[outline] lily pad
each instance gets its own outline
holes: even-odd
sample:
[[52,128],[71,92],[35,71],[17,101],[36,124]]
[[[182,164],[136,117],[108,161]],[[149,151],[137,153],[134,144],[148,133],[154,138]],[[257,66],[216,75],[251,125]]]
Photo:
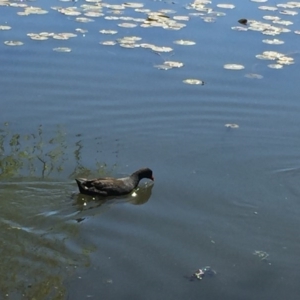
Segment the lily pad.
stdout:
[[4,41],[4,44],[8,46],[20,46],[24,44],[23,42],[14,40],[10,40],[12,41]]
[[279,45],[284,44],[284,41],[276,39],[271,39],[273,40],[267,39],[265,39],[261,41],[263,42],[263,43],[275,45]]
[[281,64],[269,64],[268,67],[274,69],[279,69],[283,68],[283,65]]
[[56,47],[58,48],[53,48],[53,51],[58,52],[65,52],[63,53],[71,52],[71,48],[65,47]]
[[279,9],[277,7],[269,6],[259,6],[258,8],[262,10],[275,11]]
[[224,67],[225,69],[232,70],[241,70],[245,68],[243,65],[237,64],[225,64]]
[[188,46],[197,44],[196,43],[196,42],[189,40],[177,40],[173,42],[175,44]]
[[119,32],[115,30],[100,30],[99,32],[103,34],[113,34],[111,35],[116,34]]
[[142,3],[127,2],[123,4],[123,6],[133,8],[141,8],[145,5]]
[[77,17],[75,20],[78,22],[85,23],[93,22],[96,21],[90,18],[82,17],[81,17]]
[[100,42],[100,44],[108,46],[113,46],[117,44],[115,41],[102,41],[104,42]]
[[90,11],[91,12],[87,12],[83,14],[87,17],[100,17],[105,15],[103,13]]
[[204,81],[197,79],[186,79],[182,81],[185,82],[183,83],[194,85],[204,85]]
[[151,50],[158,52],[170,52],[174,50],[170,47],[162,47],[154,46],[150,48],[153,49]]
[[0,30],[10,30],[11,28],[11,26],[4,25],[0,25]]
[[217,7],[227,9],[231,9],[235,8],[235,5],[231,4],[217,4]]
[[131,23],[121,23],[117,25],[120,27],[129,28],[133,28],[137,26],[137,24]]

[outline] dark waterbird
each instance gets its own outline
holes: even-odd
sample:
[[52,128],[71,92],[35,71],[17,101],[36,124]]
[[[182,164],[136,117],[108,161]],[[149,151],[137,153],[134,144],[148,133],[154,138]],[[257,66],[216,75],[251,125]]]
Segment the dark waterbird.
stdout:
[[143,168],[138,170],[129,176],[128,177],[120,178],[104,177],[106,178],[89,179],[81,178],[75,179],[77,183],[80,193],[89,195],[110,196],[116,196],[128,194],[135,189],[138,185],[140,180],[146,178],[150,179],[154,181],[153,173],[151,169],[147,168]]

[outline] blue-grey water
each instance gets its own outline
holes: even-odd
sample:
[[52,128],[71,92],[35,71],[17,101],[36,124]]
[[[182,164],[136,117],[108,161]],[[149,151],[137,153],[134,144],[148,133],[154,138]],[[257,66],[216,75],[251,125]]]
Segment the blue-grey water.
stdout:
[[[148,17],[147,12],[128,7],[120,8],[109,6],[123,1],[31,1],[0,1],[0,25],[11,26],[10,30],[0,30],[1,65],[0,69],[1,97],[0,152],[0,224],[1,228],[0,299],[207,299],[261,299],[299,299],[300,170],[299,35],[294,32],[300,29],[299,16],[281,13],[285,10],[300,13],[299,7],[287,8],[277,6],[277,11],[261,10],[259,6],[276,7],[280,2],[270,0],[264,3],[232,0],[233,9],[218,7],[221,1],[202,1],[204,8],[196,10],[189,1],[145,1],[142,8],[157,12],[162,9],[173,10],[163,12],[168,20],[176,16],[189,16],[189,20],[177,20],[186,26],[179,30],[141,26]],[[125,176],[146,165],[154,171],[155,183],[143,181],[135,195],[103,201],[78,194],[74,177],[100,175]],[[276,26],[291,29],[274,37],[253,30],[243,31],[231,30],[241,18],[274,24],[263,16],[277,16],[294,24]],[[143,47],[129,48],[102,45],[104,41],[115,41],[126,36],[139,36],[138,44],[145,43],[174,48],[171,52],[158,52]],[[264,51],[277,51],[293,58],[295,63],[279,69],[268,68],[276,61],[256,59]],[[27,33],[74,33],[78,36],[65,40],[50,39],[42,41],[31,40]],[[209,265],[217,274],[192,281],[188,280],[197,270]],[[184,63],[182,68],[159,70],[155,66],[170,60]],[[19,6],[38,7],[49,12],[45,14],[17,15],[26,8]],[[99,17],[84,16],[88,5],[98,6],[103,15]],[[58,8],[73,7],[81,16],[69,16],[59,12]],[[224,69],[224,64],[240,64],[246,68],[238,71]],[[182,82],[190,78],[202,80],[205,85],[190,85]],[[176,39],[195,41],[195,45],[187,46],[175,44]],[[262,43],[262,39],[278,39],[285,42],[279,45]],[[4,41],[22,41],[22,46],[7,46]],[[117,35],[101,34],[99,30],[117,30]],[[56,47],[69,47],[71,52],[54,52]],[[75,21],[79,17],[86,17],[95,21],[86,23]],[[124,22],[137,24],[134,28],[119,27]],[[237,124],[239,128],[227,128],[224,124]],[[261,79],[249,78],[249,74],[259,74]],[[203,17],[214,17],[213,22],[205,22]],[[114,16],[122,19],[110,20],[107,16]],[[77,27],[88,31],[81,34]]]

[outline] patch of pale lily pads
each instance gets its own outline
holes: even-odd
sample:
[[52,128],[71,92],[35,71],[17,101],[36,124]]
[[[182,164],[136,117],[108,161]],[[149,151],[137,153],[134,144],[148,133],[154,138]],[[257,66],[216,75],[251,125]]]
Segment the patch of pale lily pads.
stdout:
[[122,6],[132,8],[138,9],[136,8],[141,8],[145,5],[142,3],[127,2],[122,4],[124,5]]
[[277,16],[273,16],[265,15],[267,16],[263,16],[263,19],[271,21],[279,21],[281,18]]
[[47,40],[50,38],[46,36],[42,36],[38,34],[26,34],[33,40],[38,40],[40,41]]
[[67,40],[70,38],[76,37],[77,35],[78,34],[70,33],[60,33],[46,32],[42,32],[40,33],[28,33],[27,36],[28,36],[33,40],[46,40],[50,37],[54,39],[63,40]]
[[159,10],[160,13],[167,14],[174,14],[177,12],[175,10],[169,9],[163,9]]
[[289,15],[294,16],[298,14],[298,12],[289,10],[282,10],[284,11],[279,11],[280,14]]
[[71,48],[65,47],[55,47],[57,48],[53,48],[53,51],[57,52],[61,52],[66,53],[71,52]]
[[85,23],[94,22],[95,20],[90,18],[84,17],[77,17],[75,20],[78,22]]
[[113,46],[117,44],[116,41],[102,41],[104,42],[100,42],[100,44],[107,46]]
[[[216,11],[213,7],[213,1],[207,0],[192,0],[185,8],[190,12],[186,15],[177,15],[176,10],[166,8],[155,11],[146,8],[144,3],[130,2],[126,2],[122,4],[112,4],[104,2],[100,0],[85,0],[83,3],[70,0],[59,0],[62,2],[70,2],[70,7],[52,6],[51,9],[57,13],[67,16],[72,21],[83,23],[95,22],[95,18],[101,17],[109,22],[112,21],[119,21],[116,25],[127,29],[126,32],[130,32],[130,29],[139,26],[143,28],[156,28],[166,30],[180,30],[186,26],[191,17],[196,18],[208,23],[217,22],[219,18],[227,14],[222,11]],[[240,19],[241,26],[234,26],[230,29],[237,31],[255,31],[261,34],[271,36],[275,36],[292,31],[286,27],[294,25],[291,20],[284,20],[279,17],[285,15],[290,18],[298,14],[298,10],[300,7],[300,1],[289,1],[286,3],[280,3],[276,5],[257,4],[257,9],[273,12],[275,15],[263,16],[263,21]],[[126,48],[137,48],[137,47],[149,49],[157,53],[171,52],[174,50],[168,44],[163,46],[142,42],[138,42],[142,39],[139,37],[125,37],[114,40],[101,41],[100,44],[108,46],[113,46],[117,44],[121,47]],[[294,59],[283,54],[273,51],[265,51],[261,54],[255,56],[260,59],[273,60],[274,64],[269,65],[270,68],[281,68],[285,65],[289,65],[294,63]],[[22,10],[16,13],[25,16],[37,14],[45,14],[49,11],[35,6],[30,6],[28,2],[12,2],[8,0],[0,0],[0,6],[4,5],[18,8]],[[65,33],[42,32],[27,34],[32,40],[46,40],[50,38],[62,40],[67,40],[78,35],[71,33]],[[167,70],[174,68],[181,68],[183,63],[172,61],[165,61],[163,64],[154,66],[157,68]],[[285,41],[274,38],[265,38],[262,42],[271,45],[281,45]],[[189,46],[197,44],[192,40],[178,39],[172,43],[183,46]],[[228,3],[218,3],[214,5],[221,10],[234,9],[235,5]],[[230,70],[240,70],[244,69],[244,65],[232,64],[225,64],[224,68]],[[21,46],[23,43],[19,41],[4,41],[5,44],[11,46]],[[187,79],[184,83],[193,84],[203,84],[203,81],[196,79]],[[118,34],[117,30],[102,29],[99,32],[103,34]],[[54,51],[63,52],[70,52],[71,48],[65,47],[53,48]],[[75,33],[82,33],[84,37],[88,30],[77,28]],[[245,74],[246,77],[260,79],[258,74]],[[7,25],[0,25],[0,30],[8,30],[12,28]],[[267,2],[267,0],[251,0],[252,2],[261,3]],[[133,16],[126,15],[126,11],[130,11],[135,12]],[[294,34],[300,34],[300,30],[294,30]]]
[[154,65],[154,67],[160,70],[166,70],[164,71],[169,70],[173,68],[169,66],[164,64],[159,64],[161,65]]
[[275,20],[271,23],[282,25],[285,26],[289,26],[293,24],[293,22],[284,20]]
[[131,23],[122,23],[118,24],[119,27],[130,28],[138,27],[137,26],[137,24]]
[[[75,8],[58,8],[57,11],[67,16],[80,16],[82,13]],[[55,8],[51,8],[55,10],[57,9]]]
[[4,44],[8,46],[22,46],[24,43],[20,41],[12,40],[10,41],[4,41]]
[[174,16],[173,19],[179,21],[189,21],[190,17],[188,16]]
[[118,31],[114,30],[100,30],[99,32],[103,34],[109,34],[113,35],[118,33]]
[[101,17],[105,15],[103,13],[90,11],[91,12],[86,12],[83,14],[87,17]]
[[70,38],[61,34],[54,34],[53,37],[53,39],[63,40],[67,40]]
[[239,64],[226,64],[222,67],[224,67],[224,69],[231,70],[241,70],[245,68],[243,65]]
[[275,45],[279,45],[284,44],[284,41],[276,39],[271,39],[273,40],[267,39],[265,39],[261,41],[263,42],[263,43]]
[[200,17],[202,18],[204,22],[209,23],[213,23],[217,20],[216,19],[215,17]]
[[127,48],[136,48],[141,46],[139,44],[131,43],[120,43],[120,45],[119,43],[120,47]]
[[84,29],[78,28],[76,28],[75,31],[80,33],[84,34],[88,32],[89,31]]
[[273,51],[265,51],[261,54],[256,55],[256,58],[264,60],[272,60],[276,61],[276,63],[267,65],[270,68],[276,69],[280,69],[285,65],[289,65],[294,64],[294,58],[287,56],[284,54],[279,52]]
[[11,28],[11,26],[5,25],[0,25],[0,30],[10,30]]
[[231,4],[217,4],[217,7],[227,9],[231,9],[235,8],[235,5]]
[[162,64],[160,65],[156,65],[153,67],[163,70],[168,70],[174,68],[179,68],[183,67],[184,64],[180,62],[172,61],[166,61]]
[[16,14],[23,16],[21,15],[26,16],[27,16],[31,14],[41,15],[43,14],[47,14],[48,12],[48,11],[43,9],[39,7],[34,7],[32,6],[28,7],[26,6],[23,12],[19,12]]
[[9,1],[6,1],[6,3],[8,6],[15,7],[23,8],[29,6],[27,4],[23,3],[13,3],[15,2],[10,3]]
[[279,57],[284,57],[284,54],[279,52],[273,51],[265,51],[261,54],[256,55],[256,58],[260,59],[271,60],[275,60],[281,58]]
[[290,9],[300,8],[300,2],[289,2],[287,3],[282,4],[278,4],[275,6],[283,8]]
[[248,28],[246,27],[238,26],[234,26],[230,28],[233,30],[238,31],[248,31]]
[[195,45],[196,43],[196,42],[189,40],[177,40],[173,42],[175,44],[187,46]]
[[110,16],[105,16],[104,19],[109,20],[119,20],[119,17],[115,16],[114,16],[108,15]]
[[281,64],[269,64],[268,67],[274,69],[282,69],[283,67],[283,65]]
[[279,9],[277,7],[269,6],[259,6],[258,9],[270,11],[275,11]]
[[183,84],[184,83],[192,85],[204,85],[204,81],[197,79],[187,79],[183,80]]
[[281,57],[277,60],[277,64],[278,63],[282,65],[289,65],[294,64],[294,59],[292,57],[284,56],[282,57]]

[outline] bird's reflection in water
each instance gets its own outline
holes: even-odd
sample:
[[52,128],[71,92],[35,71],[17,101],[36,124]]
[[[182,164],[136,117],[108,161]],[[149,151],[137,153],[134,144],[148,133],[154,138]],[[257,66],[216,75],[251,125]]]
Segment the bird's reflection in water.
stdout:
[[143,185],[141,185],[131,193],[125,196],[111,197],[91,196],[78,193],[73,194],[72,198],[75,200],[73,204],[77,209],[82,216],[76,219],[77,223],[84,221],[89,214],[88,211],[96,209],[95,214],[100,207],[104,205],[108,207],[115,204],[125,203],[129,203],[135,205],[141,205],[146,203],[150,199],[152,191],[154,185],[152,182],[148,183],[148,182]]

